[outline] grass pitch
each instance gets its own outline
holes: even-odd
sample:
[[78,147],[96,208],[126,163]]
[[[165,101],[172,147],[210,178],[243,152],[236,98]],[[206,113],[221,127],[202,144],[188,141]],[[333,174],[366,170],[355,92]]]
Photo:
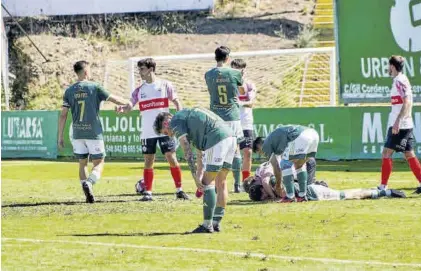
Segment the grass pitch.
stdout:
[[[107,162],[103,178],[94,188],[98,203],[90,205],[84,203],[84,196],[77,178],[77,164],[68,162],[18,161],[2,161],[2,270],[305,270],[421,270],[421,196],[411,195],[417,183],[405,164],[396,162],[390,183],[391,187],[405,190],[410,198],[393,200],[389,199],[333,202],[310,202],[298,204],[256,203],[250,202],[246,194],[231,194],[223,224],[223,232],[209,235],[185,235],[202,221],[202,201],[194,198],[194,185],[188,170],[183,168],[184,188],[192,197],[193,201],[175,201],[173,182],[165,163],[156,163],[154,191],[155,202],[138,202],[139,196],[134,193],[134,185],[142,172],[142,164],[131,162]],[[326,180],[330,187],[337,189],[374,187],[378,184],[380,161],[362,162],[319,162],[317,178]],[[232,177],[228,186],[232,190]]]

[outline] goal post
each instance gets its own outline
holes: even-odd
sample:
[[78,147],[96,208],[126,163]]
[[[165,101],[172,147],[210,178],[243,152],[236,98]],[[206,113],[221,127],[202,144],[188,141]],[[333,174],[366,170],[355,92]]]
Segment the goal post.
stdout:
[[[231,59],[238,58],[243,58],[247,62],[244,78],[255,83],[258,91],[255,106],[263,108],[286,107],[336,106],[337,102],[335,49],[330,47],[322,48],[308,48],[237,52],[230,53]],[[209,98],[204,77],[205,72],[215,66],[214,53],[200,54],[132,57],[126,63],[118,62],[108,63],[106,69],[105,84],[111,85],[109,74],[113,72],[113,76],[118,76],[117,80],[121,81],[126,73],[126,84],[118,84],[128,86],[128,90],[124,91],[126,96],[141,83],[136,63],[141,59],[148,57],[154,58],[157,64],[156,71],[157,76],[173,82],[183,103],[186,107],[193,106],[209,107]],[[118,67],[119,72],[115,75],[114,71]]]

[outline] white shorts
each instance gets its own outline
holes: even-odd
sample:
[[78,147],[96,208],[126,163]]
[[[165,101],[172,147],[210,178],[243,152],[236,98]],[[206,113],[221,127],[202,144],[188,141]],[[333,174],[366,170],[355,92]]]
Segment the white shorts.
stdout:
[[232,129],[233,133],[234,136],[237,137],[237,141],[240,142],[243,138],[244,140],[243,128],[242,130],[241,121],[239,120],[237,121],[225,121],[226,124]]
[[321,185],[312,184],[308,186],[308,191],[307,196],[309,200],[328,201],[337,200],[341,200],[345,199],[345,194],[341,191],[332,189]]
[[203,160],[203,166],[207,172],[219,172],[222,168],[231,169],[233,160],[237,146],[236,137],[228,137],[215,145],[209,149],[204,151]]
[[289,143],[282,156],[283,160],[306,159],[308,157],[315,157],[317,151],[319,140],[319,136],[317,132],[312,128],[308,128],[303,131],[295,140]]
[[104,141],[102,140],[77,139],[76,139],[71,139],[71,140],[73,147],[73,152],[76,158],[79,159],[86,159],[90,155],[92,160],[93,159],[101,159],[105,157],[105,150]]

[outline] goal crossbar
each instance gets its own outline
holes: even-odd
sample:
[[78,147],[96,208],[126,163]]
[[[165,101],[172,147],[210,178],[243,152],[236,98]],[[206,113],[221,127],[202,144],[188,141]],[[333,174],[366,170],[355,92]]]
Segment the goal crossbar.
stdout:
[[[319,48],[308,48],[286,49],[269,50],[249,51],[242,51],[230,53],[231,58],[240,57],[244,57],[273,56],[302,55],[310,54],[313,55],[321,54],[328,55],[329,59],[327,60],[321,61],[317,59],[312,60],[313,65],[310,65],[307,59],[304,69],[303,76],[299,84],[300,86],[300,101],[298,106],[302,106],[302,98],[307,96],[304,91],[313,88],[305,83],[311,80],[306,78],[317,76],[319,72],[325,71],[329,76],[329,78],[318,79],[314,79],[314,83],[323,82],[328,83],[329,93],[329,102],[321,106],[328,105],[333,106],[337,105],[336,96],[336,68],[335,47],[323,47]],[[162,61],[200,60],[213,60],[215,54],[211,53],[204,54],[167,55],[153,56],[132,57],[128,59],[129,78],[128,79],[130,91],[136,88],[138,81],[136,78],[137,73],[136,64],[139,60],[150,57],[157,61],[157,62]],[[285,70],[294,69],[294,63],[290,63],[290,67],[278,66]],[[314,98],[317,99],[317,94],[314,94]],[[326,95],[320,95],[325,97]]]

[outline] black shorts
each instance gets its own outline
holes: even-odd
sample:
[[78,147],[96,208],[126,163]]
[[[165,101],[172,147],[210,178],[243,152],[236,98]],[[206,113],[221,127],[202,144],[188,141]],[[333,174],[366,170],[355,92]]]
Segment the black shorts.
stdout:
[[245,148],[252,148],[253,144],[253,130],[243,130],[244,140],[243,139],[240,143],[240,150],[244,149]]
[[176,149],[176,143],[174,139],[169,137],[170,136],[163,136],[165,137],[150,138],[141,140],[142,150],[142,154],[155,154],[156,152],[157,143],[159,143],[159,146],[161,150],[161,153],[164,154],[168,152],[174,152]]
[[384,145],[384,147],[391,149],[397,152],[401,152],[412,151],[414,146],[414,138],[413,129],[400,129],[398,134],[392,134],[392,127],[389,127],[386,141]]

